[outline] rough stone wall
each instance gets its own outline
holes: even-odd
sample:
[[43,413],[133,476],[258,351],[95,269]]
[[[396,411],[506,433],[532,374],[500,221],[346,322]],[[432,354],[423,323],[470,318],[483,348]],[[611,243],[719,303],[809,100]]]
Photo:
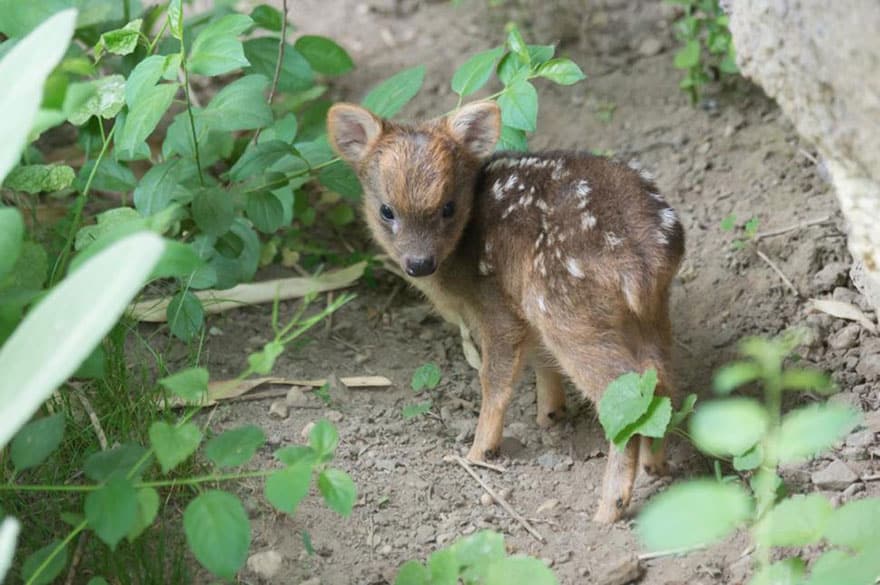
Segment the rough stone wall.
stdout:
[[880,311],[880,0],[728,0],[723,4],[730,15],[730,25],[742,73],[763,87],[795,125],[801,135],[815,143],[831,175],[843,213],[850,225],[849,246],[855,262],[854,282]]

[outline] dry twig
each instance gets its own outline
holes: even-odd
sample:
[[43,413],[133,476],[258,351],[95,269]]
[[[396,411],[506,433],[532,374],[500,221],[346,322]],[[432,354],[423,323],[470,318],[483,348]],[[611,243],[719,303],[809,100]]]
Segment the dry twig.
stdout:
[[757,254],[781,279],[784,283],[792,292],[796,297],[800,298],[801,294],[795,286],[775,263],[763,252],[759,249],[755,249]]
[[784,234],[793,231],[800,230],[805,228],[830,222],[832,218],[829,216],[822,217],[809,220],[796,224],[791,225],[762,232],[758,232],[755,236],[755,241]]
[[694,546],[672,549],[653,552],[649,553],[645,553],[638,555],[638,560],[642,561],[673,556],[678,556],[704,549],[708,546],[704,544]]

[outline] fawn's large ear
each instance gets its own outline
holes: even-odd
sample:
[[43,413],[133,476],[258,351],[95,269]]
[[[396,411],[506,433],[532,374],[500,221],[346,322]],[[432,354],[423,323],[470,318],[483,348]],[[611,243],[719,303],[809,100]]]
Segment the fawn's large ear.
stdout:
[[501,116],[500,109],[495,102],[487,101],[470,103],[450,115],[446,121],[449,131],[456,140],[463,145],[474,155],[480,158],[491,155],[500,136],[501,126]]
[[367,110],[359,106],[343,103],[332,106],[328,112],[328,133],[331,144],[341,157],[351,163],[357,163],[364,157],[369,148],[382,132],[382,121]]

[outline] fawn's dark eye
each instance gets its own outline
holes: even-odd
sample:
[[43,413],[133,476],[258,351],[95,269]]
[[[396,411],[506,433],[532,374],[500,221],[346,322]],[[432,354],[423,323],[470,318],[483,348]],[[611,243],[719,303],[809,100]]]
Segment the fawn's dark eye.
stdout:
[[390,221],[394,220],[395,216],[393,211],[388,205],[382,204],[380,207],[380,214],[385,221]]
[[453,216],[455,212],[455,202],[449,201],[443,206],[442,211],[442,216],[445,218],[449,218]]

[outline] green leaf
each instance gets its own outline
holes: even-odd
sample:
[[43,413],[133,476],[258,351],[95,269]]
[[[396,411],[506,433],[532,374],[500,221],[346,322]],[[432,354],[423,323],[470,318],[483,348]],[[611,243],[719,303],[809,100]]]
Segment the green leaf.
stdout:
[[99,214],[95,225],[85,226],[77,232],[74,244],[74,250],[82,250],[121,228],[129,231],[131,226],[143,227],[142,217],[133,209],[128,207],[116,207]]
[[805,581],[801,582],[801,585],[873,585],[880,571],[880,547],[875,543],[872,548],[853,556],[839,550],[831,550],[822,555],[812,564],[810,577]]
[[805,564],[803,560],[796,557],[792,557],[772,564],[758,571],[749,582],[748,585],[801,585],[805,570]]
[[343,517],[348,517],[351,513],[354,504],[357,498],[356,486],[348,474],[341,470],[331,468],[321,472],[318,477],[318,488],[328,506],[329,507]]
[[823,372],[818,370],[808,369],[790,369],[783,372],[781,384],[784,389],[808,391],[812,391],[826,394],[833,392],[835,388],[830,376]]
[[[186,244],[176,241],[167,241],[166,248],[160,261],[150,275],[150,279],[167,278],[179,278],[187,282],[192,274],[204,268],[204,262],[196,252],[191,244]],[[193,286],[191,281],[189,286]]]
[[652,402],[657,381],[656,370],[650,369],[643,376],[633,372],[622,375],[610,383],[603,395],[599,405],[599,417],[607,438],[610,442],[629,426],[638,421],[648,410]]
[[60,191],[70,186],[76,177],[74,170],[70,166],[50,164],[48,165],[36,164],[15,167],[7,177],[3,184],[6,188],[31,194]]
[[516,26],[511,26],[507,38],[507,44],[511,52],[517,55],[517,56],[523,63],[527,64],[531,62],[531,56],[520,32]]
[[178,292],[172,298],[166,310],[167,320],[171,333],[183,341],[188,342],[196,336],[204,324],[204,313],[202,305],[198,298],[188,290]]
[[779,503],[770,510],[755,527],[754,538],[758,544],[769,547],[776,546],[804,546],[818,542],[821,538],[833,510],[829,501],[821,494],[811,494],[809,495],[796,495]]
[[430,576],[430,581],[431,585],[458,585],[459,564],[454,552],[449,549],[445,549],[434,552],[429,556],[427,564],[427,569]]
[[664,436],[672,415],[671,400],[667,397],[654,396],[646,412],[634,423],[626,427],[614,437],[614,443],[619,449],[623,449],[631,437],[636,434],[648,437],[660,438]]
[[171,67],[174,63],[170,63],[169,56],[152,55],[145,58],[137,64],[130,74],[125,87],[125,102],[130,109],[137,105],[158,82],[169,69],[173,69],[176,78],[176,68]]
[[303,35],[295,42],[294,47],[309,63],[314,71],[327,75],[340,75],[352,70],[354,66],[352,59],[345,50],[332,40],[323,36]]
[[213,130],[229,132],[243,130],[252,130],[270,125],[273,121],[273,116],[270,108],[263,94],[268,85],[268,79],[261,75],[247,75],[224,87],[221,91],[217,93],[205,109],[200,113],[200,119]]
[[429,400],[415,404],[403,406],[402,415],[405,419],[409,419],[421,416],[425,414],[431,410],[434,403],[430,400]]
[[412,376],[411,387],[414,392],[419,392],[425,389],[435,389],[440,382],[442,375],[440,368],[435,363],[426,363],[415,370]]
[[720,223],[720,228],[724,231],[729,231],[733,230],[736,224],[736,216],[732,214],[728,214]]
[[762,371],[759,365],[753,362],[734,362],[724,366],[717,371],[713,380],[713,390],[719,394],[728,394],[739,387],[759,379],[762,375]]
[[815,456],[826,450],[856,427],[860,419],[859,413],[846,406],[828,403],[819,403],[791,411],[783,417],[777,440],[777,446],[779,461],[785,463],[807,459]]
[[528,146],[526,133],[519,129],[506,126],[502,126],[500,139],[496,147],[496,151],[519,151],[524,152],[528,150]]
[[[286,44],[278,84],[278,91],[290,93],[307,90],[314,86],[314,73],[311,66],[304,56],[290,44]],[[267,79],[273,79],[278,57],[278,40],[267,37],[254,38],[244,42],[244,48],[245,54],[251,65],[245,71],[250,74],[258,74],[263,76]]]
[[279,140],[272,140],[249,146],[229,171],[230,177],[235,181],[242,181],[264,172],[285,156],[294,156],[294,150],[289,143]]
[[317,454],[322,460],[328,460],[332,458],[339,441],[338,432],[334,425],[328,421],[322,419],[317,422],[311,430],[309,434],[309,441],[311,446]]
[[83,468],[86,476],[94,482],[103,482],[114,475],[126,475],[134,469],[136,465],[140,464],[138,468],[134,471],[132,477],[140,477],[149,467],[151,459],[144,459],[148,451],[140,445],[129,443],[104,451],[96,452],[87,458]]
[[768,416],[763,406],[755,400],[743,398],[736,398],[710,402],[697,409],[691,419],[690,426],[691,436],[696,446],[707,453],[717,454],[742,455],[762,439],[768,429]]
[[688,69],[697,66],[700,61],[701,46],[699,40],[689,40],[684,47],[677,52],[674,58],[674,67],[681,69]]
[[87,585],[109,585],[109,583],[102,577],[92,577],[87,583]]
[[177,84],[160,84],[145,90],[139,97],[135,105],[129,105],[129,110],[124,124],[114,137],[116,147],[121,151],[120,155],[127,159],[135,158],[135,152],[153,132],[171,105],[178,89]]
[[[67,557],[68,553],[67,548],[61,541],[56,540],[33,553],[25,559],[21,569],[21,576],[24,581],[32,585],[47,585],[53,582],[61,573],[67,564]],[[53,557],[41,572],[36,576],[37,571],[55,551],[59,546],[61,551]]]
[[278,32],[282,31],[283,19],[283,14],[276,8],[266,4],[261,4],[254,7],[250,13],[250,17],[254,22],[255,25],[269,31]]
[[21,245],[20,251],[14,265],[7,275],[4,288],[36,291],[41,289],[48,275],[48,257],[44,247],[34,242],[25,241]]
[[137,46],[140,36],[143,19],[137,19],[130,22],[120,29],[113,30],[103,33],[95,47],[95,55],[96,59],[100,58],[105,51],[119,55],[127,55],[133,53]]
[[280,342],[272,341],[265,344],[262,350],[249,355],[248,360],[249,365],[257,374],[266,375],[270,373],[278,356],[283,353],[284,347]]
[[498,64],[496,72],[499,79],[505,86],[509,86],[516,81],[528,78],[531,72],[529,66],[525,64],[513,53],[508,53],[502,57]]
[[747,471],[756,469],[760,466],[764,459],[764,453],[763,448],[760,443],[759,443],[741,455],[734,456],[733,461],[733,466],[736,471]]
[[284,207],[281,201],[276,195],[271,192],[266,191],[247,195],[246,206],[246,212],[247,216],[252,222],[257,229],[266,234],[272,234],[284,225]]
[[697,395],[692,393],[687,396],[682,404],[681,408],[673,413],[668,428],[675,428],[681,425],[682,422],[694,411],[694,407],[697,401]]
[[187,506],[184,515],[184,529],[187,542],[194,555],[203,566],[217,576],[227,579],[232,579],[236,573],[245,563],[251,541],[250,524],[246,513],[239,499],[233,495],[223,491],[211,490],[200,495]]
[[208,388],[209,374],[207,368],[195,367],[185,369],[174,374],[159,380],[160,385],[173,394],[191,403],[198,403],[204,398]]
[[294,514],[298,505],[308,494],[312,471],[312,465],[310,461],[304,460],[273,473],[267,478],[264,493],[266,498],[276,509],[289,514]]
[[527,51],[529,55],[531,64],[532,67],[536,67],[552,59],[555,53],[556,47],[553,45],[527,45]]
[[[105,157],[100,162],[95,173],[91,186],[91,191],[104,191],[120,193],[127,193],[133,191],[137,184],[137,179],[129,168],[110,158]],[[95,160],[90,160],[81,167],[74,187],[81,192],[84,190],[87,179],[95,165]]]
[[37,466],[46,460],[59,446],[63,437],[65,426],[65,418],[62,412],[57,414],[40,418],[32,421],[25,425],[15,436],[11,445],[10,452],[11,460],[17,472]]
[[425,67],[421,65],[400,72],[374,87],[363,99],[362,105],[376,115],[381,117],[390,118],[397,114],[420,90],[424,81]]
[[102,379],[105,377],[106,365],[106,355],[102,346],[98,345],[88,357],[83,362],[72,376],[76,378],[93,379]]
[[198,35],[193,42],[188,59],[189,70],[193,73],[210,76],[220,75],[249,65],[238,36],[253,25],[253,21],[247,16],[240,14],[230,14],[208,24]]
[[351,200],[357,200],[360,196],[362,192],[362,187],[356,175],[349,165],[340,161],[322,169],[318,175],[318,179],[322,186],[343,196]]
[[238,467],[250,461],[266,440],[265,434],[260,427],[253,425],[246,425],[241,427],[225,431],[207,442],[205,448],[205,455],[216,465],[220,467]]
[[274,454],[275,458],[286,466],[290,466],[295,465],[303,461],[308,461],[311,465],[318,462],[318,455],[312,447],[305,445],[291,445],[277,450]]
[[536,127],[538,107],[537,93],[533,85],[528,80],[517,80],[510,84],[498,99],[498,104],[502,110],[502,121],[504,125],[530,132],[535,131]]
[[402,565],[394,581],[394,585],[431,585],[432,581],[430,579],[428,569],[421,563],[415,560],[410,560]]
[[85,499],[85,515],[89,525],[101,539],[114,551],[119,541],[130,532],[137,522],[138,510],[138,500],[137,493],[131,481],[121,476],[114,476],[105,484],[94,491],[89,492]]
[[489,565],[484,583],[488,585],[508,585],[512,583],[521,583],[531,585],[554,585],[558,583],[553,573],[541,560],[524,556],[517,555],[499,560]]
[[91,81],[71,84],[65,97],[64,110],[72,124],[79,126],[84,124],[93,116],[106,119],[111,119],[117,115],[125,103],[125,78],[121,75],[116,74]]
[[192,203],[192,210],[193,218],[200,229],[207,234],[213,236],[221,236],[229,230],[234,218],[234,208],[231,195],[220,187],[201,189],[196,193]]
[[503,53],[503,48],[499,47],[475,54],[456,70],[451,81],[451,86],[453,91],[463,97],[476,92],[486,84],[491,76],[499,59]]
[[487,530],[483,530],[457,541],[451,548],[460,566],[464,568],[461,575],[465,583],[475,583],[484,580],[488,566],[494,561],[504,558],[506,554],[504,542],[504,538],[501,534]]
[[169,29],[173,37],[183,41],[184,18],[182,0],[169,0],[169,5],[167,10],[168,14]]
[[193,195],[189,188],[198,186],[198,172],[195,162],[178,158],[173,158],[152,167],[146,172],[137,185],[133,194],[133,200],[135,207],[142,216],[150,216],[164,210],[175,202],[189,202],[193,200]]
[[176,467],[194,453],[202,439],[202,434],[198,427],[192,422],[187,422],[177,426],[172,425],[163,421],[156,421],[149,427],[149,437],[164,474],[167,473]]
[[24,223],[20,213],[17,209],[11,208],[0,208],[0,283],[14,267],[22,251],[22,243],[24,235]]
[[137,489],[137,513],[136,520],[127,534],[126,537],[129,542],[133,542],[153,523],[158,513],[160,502],[159,494],[154,488],[150,487]]
[[731,483],[720,483],[708,480],[698,480],[672,486],[649,502],[639,516],[637,530],[645,546],[650,550],[678,549],[710,544],[724,538],[751,516],[752,504],[748,493],[739,486]]
[[862,551],[876,543],[876,530],[880,523],[880,498],[866,498],[848,503],[833,512],[825,528],[823,535],[831,545],[849,548],[856,551]]
[[582,80],[586,77],[578,65],[569,59],[561,58],[549,60],[538,68],[537,74],[542,77],[561,85],[572,85]]

